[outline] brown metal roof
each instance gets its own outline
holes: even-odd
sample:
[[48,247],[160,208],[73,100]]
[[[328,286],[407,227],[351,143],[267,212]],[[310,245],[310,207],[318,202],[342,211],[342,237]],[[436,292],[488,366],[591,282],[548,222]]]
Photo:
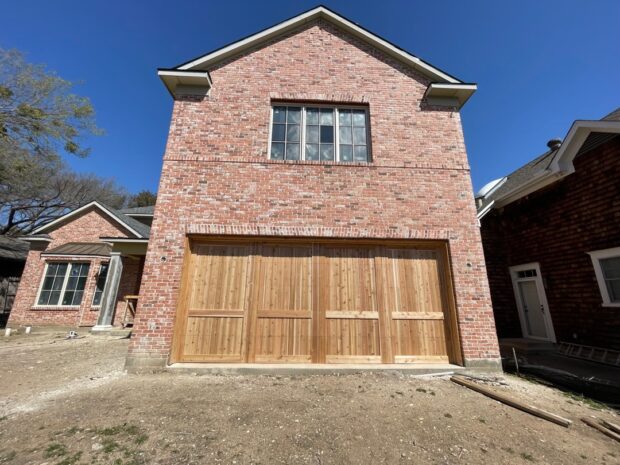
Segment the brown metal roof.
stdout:
[[46,251],[41,255],[64,255],[87,256],[98,256],[109,257],[112,248],[110,244],[102,243],[89,243],[74,242],[70,243],[67,243]]

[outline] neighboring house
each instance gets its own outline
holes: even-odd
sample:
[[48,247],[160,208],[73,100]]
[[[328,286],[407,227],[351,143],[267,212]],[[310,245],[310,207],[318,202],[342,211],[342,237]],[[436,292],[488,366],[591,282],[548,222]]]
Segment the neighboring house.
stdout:
[[97,202],[92,202],[38,228],[31,234],[20,238],[30,243],[30,248],[19,288],[9,320],[10,326],[31,325],[92,326],[101,330],[120,325],[125,314],[125,295],[138,295],[154,207],[128,209],[119,211]]
[[451,363],[473,367],[499,368],[499,353],[459,110],[476,89],[321,6],[177,67],[158,72],[175,101],[135,324],[127,361],[128,368],[161,367],[170,362],[419,363]]
[[497,328],[500,339],[522,337],[553,342],[564,342],[620,350],[620,108],[600,121],[575,121],[564,140],[551,140],[548,151],[506,177],[488,184],[477,197],[481,228]]
[[6,325],[14,300],[25,263],[28,252],[28,244],[13,237],[0,235],[0,329]]

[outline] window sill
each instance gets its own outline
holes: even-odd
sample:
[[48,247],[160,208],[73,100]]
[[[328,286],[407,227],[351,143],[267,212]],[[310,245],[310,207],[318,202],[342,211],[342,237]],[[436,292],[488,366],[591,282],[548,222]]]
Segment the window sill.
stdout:
[[604,307],[615,308],[620,308],[620,302],[616,303],[607,303],[605,302],[601,304],[603,308]]
[[33,306],[29,309],[32,311],[46,310],[48,311],[52,310],[53,311],[76,311],[80,309],[80,306]]
[[302,165],[313,165],[336,166],[352,166],[357,167],[361,166],[363,167],[374,166],[374,163],[371,161],[361,162],[363,161],[349,162],[342,161],[318,160],[287,160],[267,159],[263,159],[262,162],[273,164],[279,164]]

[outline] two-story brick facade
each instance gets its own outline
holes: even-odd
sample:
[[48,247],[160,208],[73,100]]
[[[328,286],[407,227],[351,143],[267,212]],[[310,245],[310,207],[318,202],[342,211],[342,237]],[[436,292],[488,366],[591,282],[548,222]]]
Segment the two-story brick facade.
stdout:
[[160,74],[175,100],[141,289],[136,323],[128,355],[128,368],[160,367],[170,362],[196,361],[350,363],[448,362],[470,366],[499,367],[499,355],[459,110],[476,88],[451,76],[321,6],[222,49]]

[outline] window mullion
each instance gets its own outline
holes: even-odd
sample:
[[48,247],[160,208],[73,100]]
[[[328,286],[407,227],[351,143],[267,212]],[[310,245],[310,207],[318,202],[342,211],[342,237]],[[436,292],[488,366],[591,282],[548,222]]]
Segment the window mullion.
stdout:
[[62,304],[66,290],[67,283],[72,271],[73,263],[69,263],[67,269],[63,282],[63,284],[60,295],[58,305],[61,306],[64,304]]
[[335,130],[334,138],[335,148],[334,146],[335,154],[335,159],[338,163],[340,161],[339,144],[339,109],[335,107],[334,112],[334,119],[335,117],[334,126],[334,132]]
[[302,127],[300,129],[300,159],[305,161],[306,157],[305,150],[306,128],[306,107],[302,105],[301,110],[301,120],[300,122]]

